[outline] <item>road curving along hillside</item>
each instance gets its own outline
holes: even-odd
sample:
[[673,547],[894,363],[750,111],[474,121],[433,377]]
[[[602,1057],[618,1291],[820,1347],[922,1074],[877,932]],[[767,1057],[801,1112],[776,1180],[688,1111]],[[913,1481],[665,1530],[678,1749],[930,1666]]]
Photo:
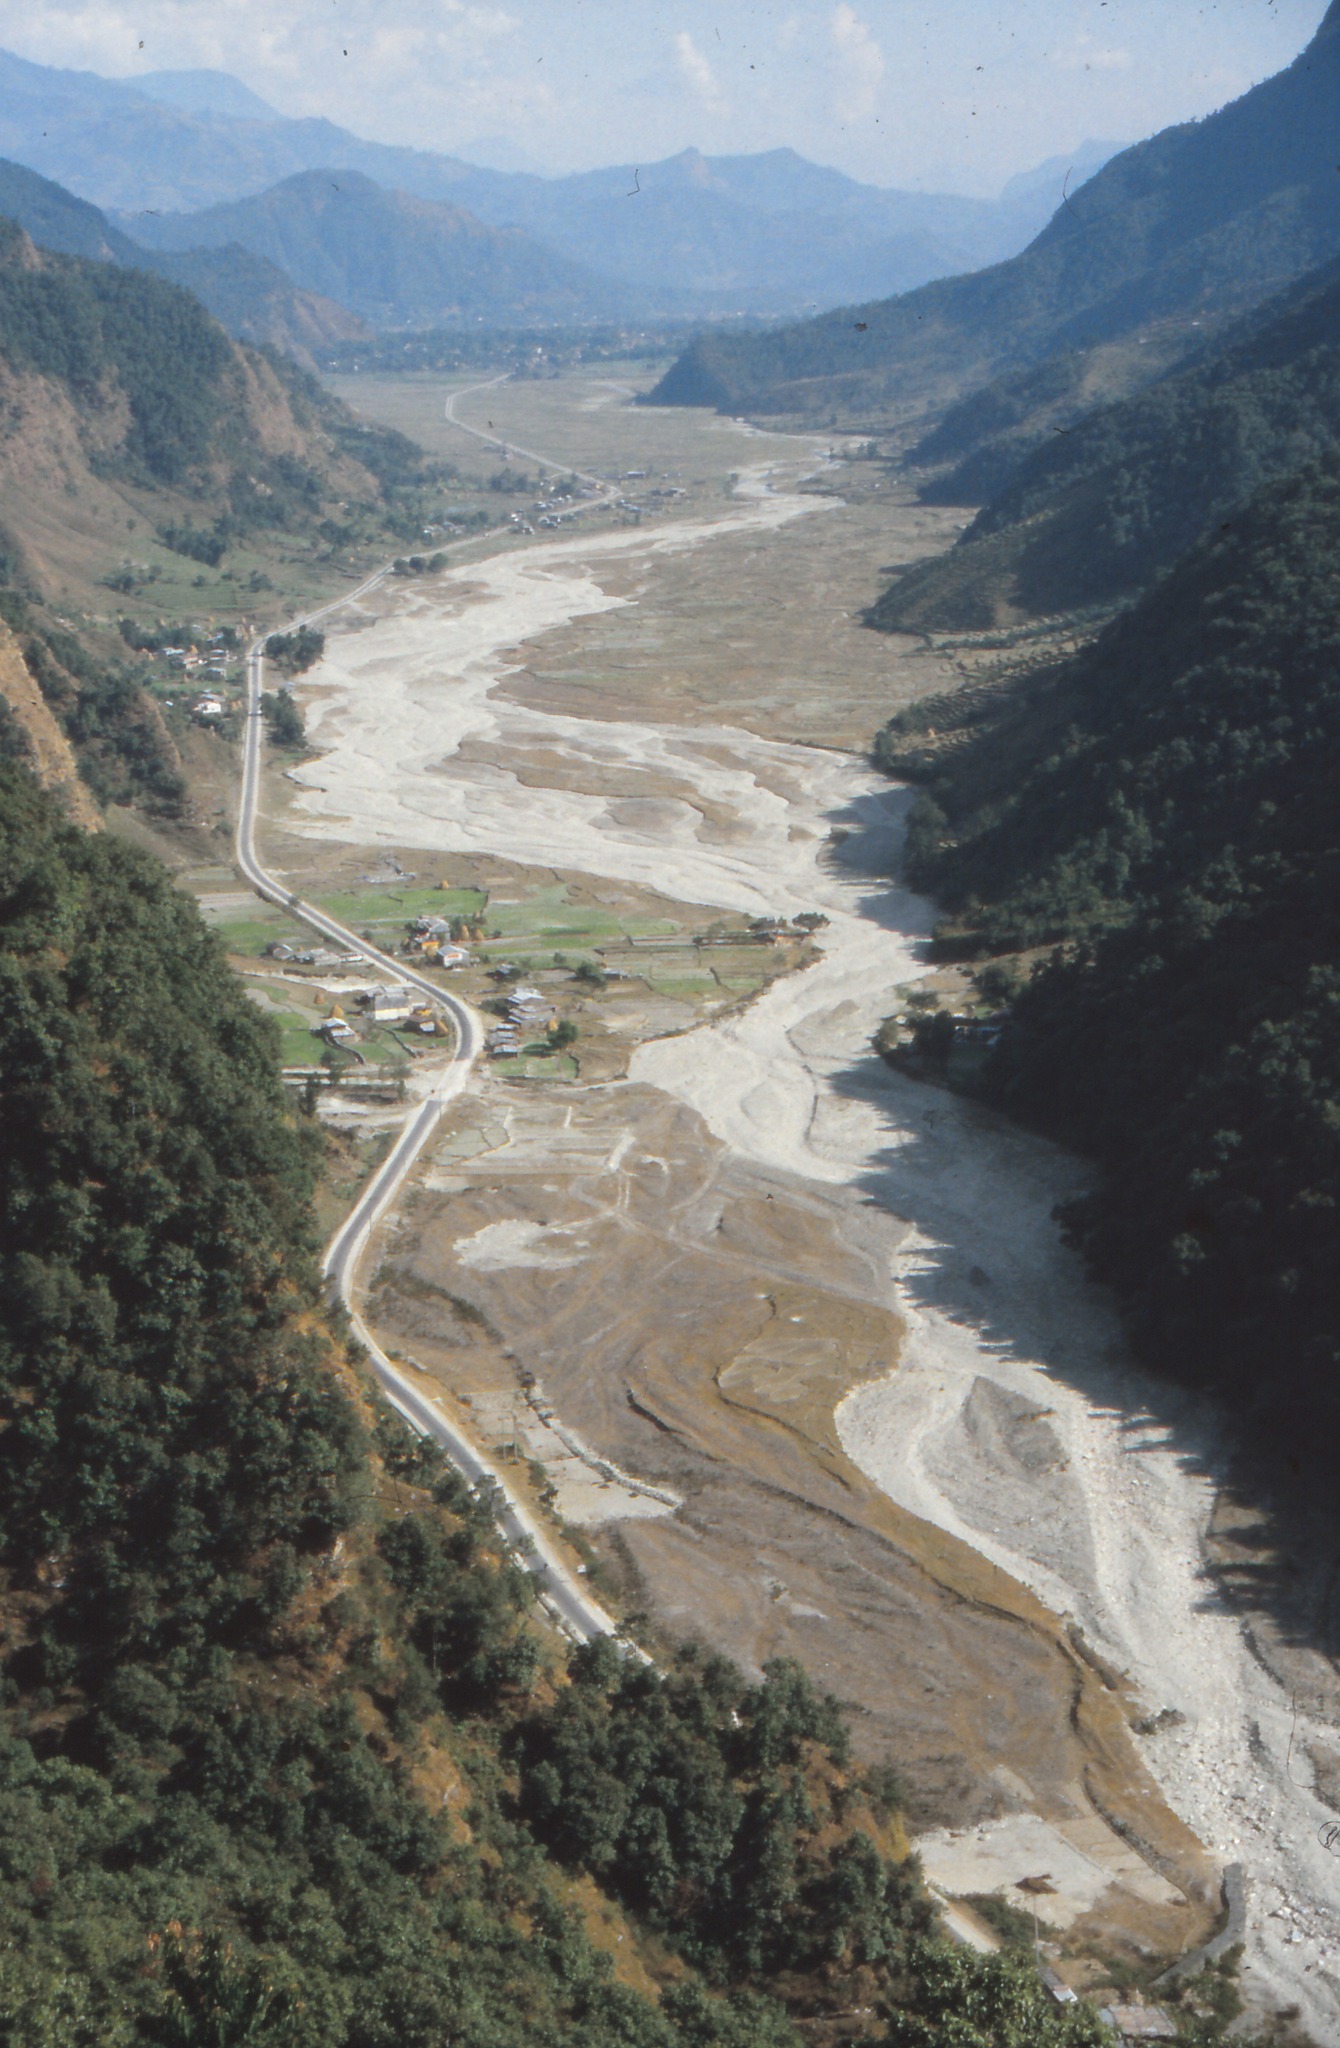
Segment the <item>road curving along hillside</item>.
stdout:
[[[374,1228],[390,1209],[436,1131],[446,1106],[466,1085],[484,1039],[478,1013],[447,990],[372,945],[342,923],[288,891],[265,867],[256,850],[264,722],[261,705],[264,677],[264,635],[249,649],[243,771],[235,840],[236,862],[247,882],[262,896],[400,983],[412,987],[451,1018],[455,1033],[455,1051],[424,1097],[410,1111],[395,1145],[328,1245],[321,1266],[336,1299],[348,1310],[352,1329],[388,1399],[417,1432],[435,1439],[469,1484],[497,1490],[497,1524],[522,1566],[537,1578],[541,1603],[564,1632],[579,1641],[618,1633],[614,1619],[589,1594],[539,1522],[480,1451],[448,1417],[437,1400],[429,1400],[393,1362],[379,1344],[356,1304],[357,1273]],[[311,624],[372,591],[389,571],[384,568],[332,603],[291,622],[294,627]]]

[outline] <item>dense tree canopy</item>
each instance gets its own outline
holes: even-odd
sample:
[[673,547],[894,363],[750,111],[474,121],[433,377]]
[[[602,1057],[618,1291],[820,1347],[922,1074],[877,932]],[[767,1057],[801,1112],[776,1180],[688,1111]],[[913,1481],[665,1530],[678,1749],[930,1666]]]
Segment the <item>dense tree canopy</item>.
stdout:
[[[75,831],[13,760],[0,766],[0,1539],[4,1658],[0,1718],[0,2040],[24,2048],[461,2048],[799,2048],[788,2014],[861,2000],[890,2012],[941,2011],[943,1970],[914,1866],[886,1852],[890,1788],[853,1773],[838,1707],[786,1664],[752,1684],[724,1661],[687,1654],[664,1676],[601,1641],[560,1667],[529,1619],[530,1578],[501,1552],[491,1505],[384,1409],[378,1420],[320,1306],[310,1254],[314,1127],[284,1104],[272,1024],[243,996],[213,935],[160,867],[124,843]],[[657,1936],[666,1981],[659,2002],[623,1983],[587,1938],[565,1873],[583,1871]]]
[[1084,358],[1063,358],[969,398],[913,454],[935,460],[966,450],[923,494],[942,503],[988,502],[950,554],[916,567],[891,585],[869,616],[885,629],[981,627],[1000,614],[1065,612],[1130,598],[1219,522],[1231,522],[1240,506],[1269,481],[1320,455],[1340,441],[1340,277],[1331,263],[1257,312],[1191,364],[1120,403],[1099,404],[1057,427],[1057,406],[1084,383]]
[[[994,1069],[999,1097],[1094,1152],[1106,1170],[1098,1191],[1070,1219],[1097,1267],[1127,1294],[1149,1356],[1272,1408],[1300,1397],[1332,1416],[1340,1399],[1340,755],[1340,457],[1331,456],[1257,498],[1222,535],[1198,548],[1084,654],[1012,685],[896,719],[884,739],[885,758],[917,768],[930,785],[913,820],[912,870],[952,911],[940,946],[965,955],[1058,947],[1021,996]],[[927,727],[942,744],[956,726],[960,744],[938,758]]]

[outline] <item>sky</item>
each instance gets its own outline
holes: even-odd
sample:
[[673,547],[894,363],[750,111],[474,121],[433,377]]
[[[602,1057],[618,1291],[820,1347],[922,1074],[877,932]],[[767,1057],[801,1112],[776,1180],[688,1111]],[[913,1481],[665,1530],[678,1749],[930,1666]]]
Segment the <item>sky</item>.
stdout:
[[553,172],[655,160],[693,145],[713,155],[788,146],[874,184],[993,194],[1009,176],[1090,139],[1127,142],[1212,110],[1291,61],[1326,13],[1326,0],[804,0],[755,5],[753,0],[597,0],[40,0],[0,0],[0,45],[41,62],[132,78],[137,71],[205,67],[231,71],[284,114],[323,115],[365,136]]

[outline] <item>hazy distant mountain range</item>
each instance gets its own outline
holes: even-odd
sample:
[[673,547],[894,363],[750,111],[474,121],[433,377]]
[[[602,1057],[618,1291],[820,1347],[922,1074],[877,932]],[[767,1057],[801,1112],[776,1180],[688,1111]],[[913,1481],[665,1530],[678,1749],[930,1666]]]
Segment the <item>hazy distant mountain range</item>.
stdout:
[[293,282],[383,326],[423,325],[486,314],[498,323],[746,312],[781,315],[907,289],[931,279],[1001,260],[1024,246],[1060,205],[1118,146],[1093,142],[1011,182],[997,201],[877,189],[783,149],[749,157],[706,158],[691,149],[656,165],[623,165],[557,178],[486,168],[444,155],[368,142],[324,120],[285,118],[229,74],[202,71],[151,73],[130,82],[46,67],[0,52],[0,155],[30,167],[112,214],[121,231],[164,252],[234,242],[283,269]]
[[301,172],[254,198],[237,200],[183,216],[140,217],[132,222],[142,240],[160,250],[242,248],[276,266],[299,287],[321,293],[378,327],[434,328],[483,317],[508,324],[616,316],[630,307],[626,288],[557,253],[520,229],[491,227],[463,208],[386,189],[359,172],[342,169]]
[[1143,336],[1184,347],[1340,250],[1340,0],[1334,0],[1312,42],[1288,68],[1204,120],[1180,125],[1120,153],[1059,208],[1031,246],[1004,264],[757,336],[712,334],[693,344],[658,389],[662,403],[716,404],[729,411],[841,412],[866,422],[881,408],[920,397],[927,403],[1066,352]]

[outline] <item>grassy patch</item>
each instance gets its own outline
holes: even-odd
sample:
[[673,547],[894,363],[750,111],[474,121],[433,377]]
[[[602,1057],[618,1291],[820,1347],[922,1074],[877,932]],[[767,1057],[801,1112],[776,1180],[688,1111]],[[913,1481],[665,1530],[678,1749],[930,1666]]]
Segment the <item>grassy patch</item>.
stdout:
[[313,899],[323,911],[357,929],[376,924],[406,925],[420,914],[475,917],[485,909],[486,899],[484,892],[471,888],[453,888],[377,885],[355,890],[323,895]]
[[272,918],[258,916],[222,922],[214,926],[231,954],[252,958],[259,957],[267,945],[279,942],[289,944],[297,950],[305,950],[320,943],[308,930],[276,913]]
[[661,996],[690,998],[716,991],[718,984],[710,972],[705,970],[697,972],[680,970],[666,975],[647,974],[645,978],[650,989],[656,994]]
[[532,1054],[524,1053],[516,1058],[496,1063],[496,1069],[505,1079],[523,1081],[570,1081],[577,1079],[578,1069],[576,1059],[569,1053],[547,1054]]
[[324,1041],[313,1034],[311,1027],[295,1021],[291,1023],[281,1023],[281,1062],[285,1067],[305,1065],[320,1066],[322,1053],[325,1049]]

